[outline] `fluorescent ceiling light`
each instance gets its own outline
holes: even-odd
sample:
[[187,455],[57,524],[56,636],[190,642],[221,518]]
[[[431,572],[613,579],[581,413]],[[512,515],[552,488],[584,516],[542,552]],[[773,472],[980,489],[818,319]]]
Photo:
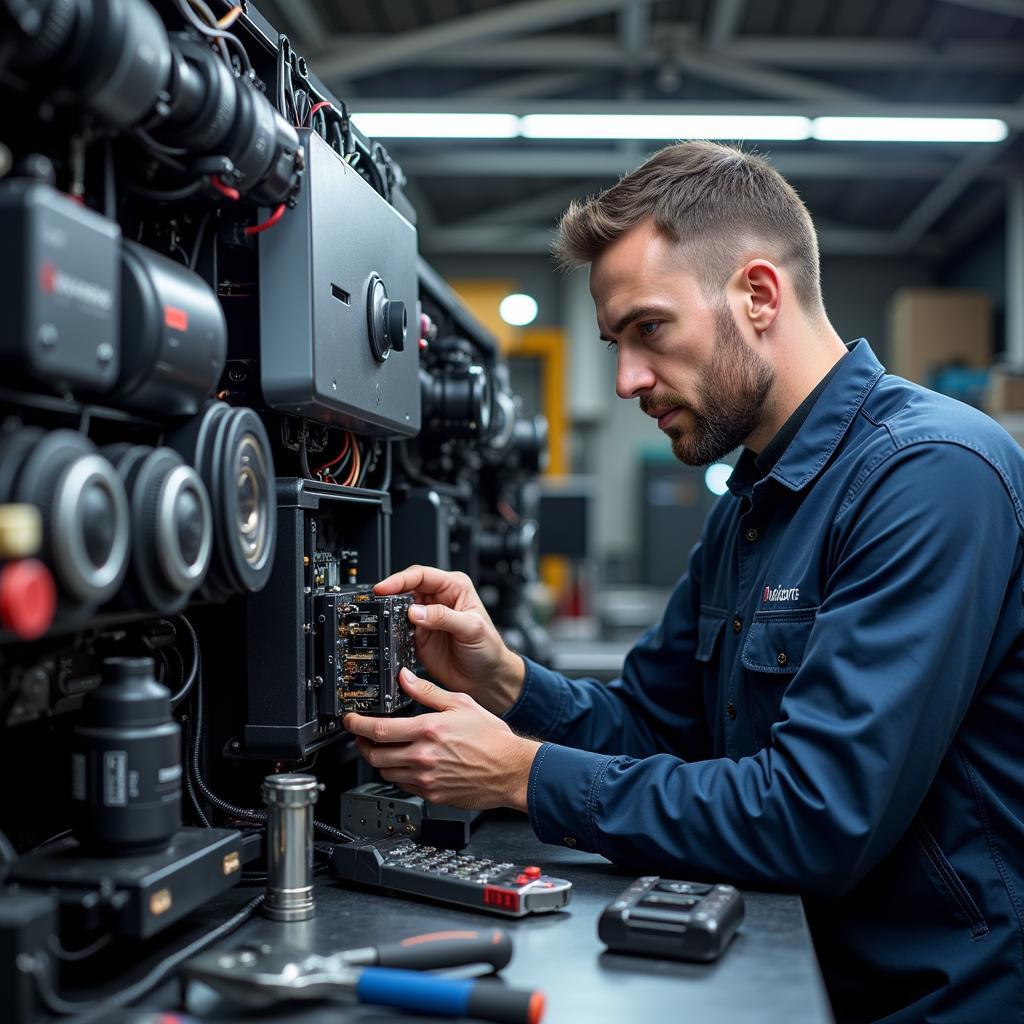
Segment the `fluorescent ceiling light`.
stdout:
[[491,113],[371,113],[353,114],[353,121],[359,129],[372,138],[513,138],[518,136],[520,118],[515,114]]
[[1009,129],[1004,121],[990,118],[926,117],[882,117],[828,116],[815,118],[812,127],[813,137],[820,140],[839,141],[924,142],[999,142],[1006,138]]
[[522,116],[521,132],[524,137],[550,139],[721,139],[738,140],[747,139],[802,140],[810,137],[811,119],[801,116],[743,115],[599,114],[534,114]]
[[526,138],[560,140],[655,140],[700,139],[798,141],[812,139],[835,141],[991,143],[1001,141],[1009,135],[1006,122],[992,118],[872,116],[825,116],[813,118],[791,115],[592,114],[529,114],[521,116],[509,113],[367,112],[354,115],[355,124],[371,138],[496,139]]

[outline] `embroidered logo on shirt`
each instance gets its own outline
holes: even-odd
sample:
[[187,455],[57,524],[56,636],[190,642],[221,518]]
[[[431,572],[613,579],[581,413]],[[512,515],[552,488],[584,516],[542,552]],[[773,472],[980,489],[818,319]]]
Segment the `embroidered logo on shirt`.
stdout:
[[762,596],[762,601],[767,603],[799,600],[800,592],[798,587],[786,588],[765,586]]

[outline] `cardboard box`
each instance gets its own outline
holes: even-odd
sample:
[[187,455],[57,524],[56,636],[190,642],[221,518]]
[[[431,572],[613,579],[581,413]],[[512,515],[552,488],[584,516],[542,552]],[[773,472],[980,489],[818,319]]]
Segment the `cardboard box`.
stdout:
[[968,289],[926,288],[903,288],[894,293],[888,309],[889,337],[889,372],[926,385],[935,371],[950,365],[984,368],[992,362],[993,348],[991,303],[987,293]]
[[992,415],[1024,411],[1024,371],[1014,371],[1004,366],[995,366],[991,371],[985,397],[984,409]]

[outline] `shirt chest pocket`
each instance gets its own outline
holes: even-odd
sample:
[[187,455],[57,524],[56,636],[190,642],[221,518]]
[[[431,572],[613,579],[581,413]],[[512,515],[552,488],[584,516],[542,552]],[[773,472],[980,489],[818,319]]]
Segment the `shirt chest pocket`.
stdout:
[[782,698],[792,679],[803,663],[805,650],[814,625],[817,608],[810,608],[792,612],[763,614],[755,617],[748,630],[741,652],[741,663],[745,670],[751,719],[755,737],[762,745],[769,745],[771,727],[779,720]]

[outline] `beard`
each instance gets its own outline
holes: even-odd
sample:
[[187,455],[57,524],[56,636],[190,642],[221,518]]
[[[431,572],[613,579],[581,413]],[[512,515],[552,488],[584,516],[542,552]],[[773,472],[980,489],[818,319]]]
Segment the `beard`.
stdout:
[[699,374],[695,388],[696,398],[692,403],[675,393],[644,397],[640,403],[642,410],[678,406],[689,413],[692,423],[688,428],[672,424],[664,429],[670,438],[673,453],[678,460],[690,466],[705,466],[718,461],[741,444],[761,422],[775,376],[775,369],[745,343],[728,307],[723,304],[715,312],[715,342],[712,360]]

